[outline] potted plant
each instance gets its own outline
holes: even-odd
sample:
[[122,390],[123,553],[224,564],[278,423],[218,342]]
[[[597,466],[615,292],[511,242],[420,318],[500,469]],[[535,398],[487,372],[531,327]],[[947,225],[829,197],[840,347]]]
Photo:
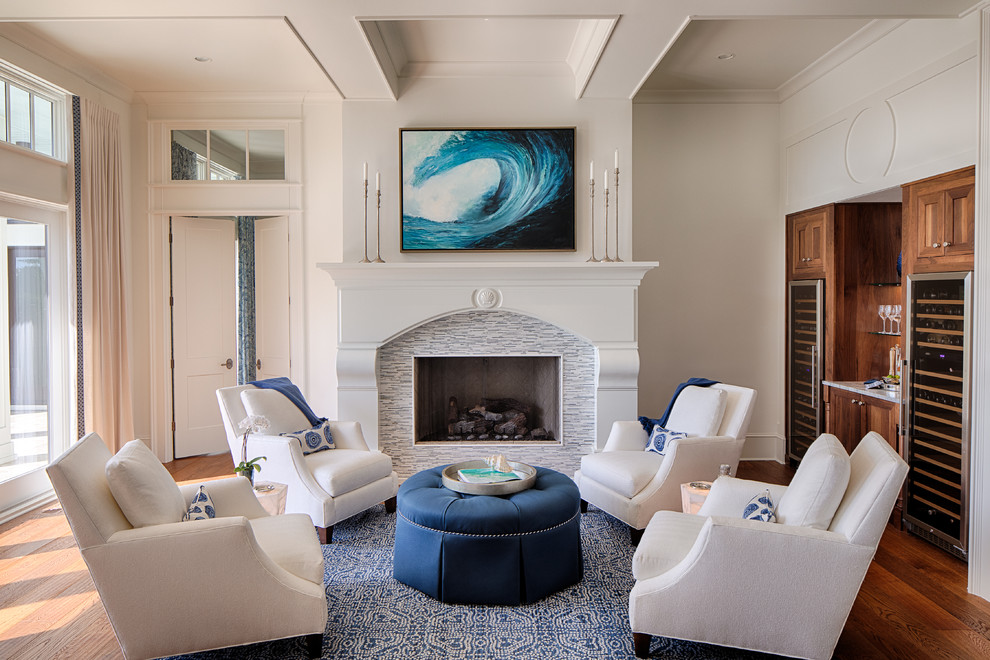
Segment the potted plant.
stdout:
[[254,475],[255,471],[260,472],[262,468],[258,462],[262,460],[268,460],[264,455],[247,461],[242,460],[235,468],[235,472],[240,476],[247,477],[253,486],[254,484]]
[[254,475],[255,471],[260,472],[261,468],[259,461],[267,459],[266,455],[247,460],[247,440],[250,433],[255,433],[267,430],[271,426],[266,417],[262,416],[249,415],[239,423],[239,430],[244,432],[242,443],[241,461],[235,468],[235,473],[246,478],[254,485]]

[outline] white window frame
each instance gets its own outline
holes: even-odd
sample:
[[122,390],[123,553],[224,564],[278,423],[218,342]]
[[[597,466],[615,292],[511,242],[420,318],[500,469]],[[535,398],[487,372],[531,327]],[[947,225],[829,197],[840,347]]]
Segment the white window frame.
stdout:
[[[210,184],[234,185],[257,184],[268,185],[272,184],[283,185],[290,182],[289,165],[289,150],[290,130],[285,121],[255,121],[249,122],[214,124],[191,123],[186,122],[166,124],[164,128],[164,138],[166,142],[163,149],[164,162],[162,170],[165,174],[164,183],[171,185],[176,184],[180,185],[191,184],[197,185]],[[212,178],[211,153],[212,131],[241,130],[245,131],[245,166],[247,175],[244,179]],[[205,161],[201,164],[205,169],[206,179],[172,179],[171,142],[173,131],[206,131],[206,155],[196,154]],[[281,130],[283,134],[283,179],[251,179],[251,158],[250,131]]]
[[[62,162],[67,162],[68,154],[68,93],[44,80],[6,62],[0,61],[0,79],[7,83],[2,101],[4,105],[5,120],[8,125],[4,142],[13,147],[31,152],[43,157],[50,157]],[[32,95],[30,116],[32,140],[32,148],[22,147],[9,141],[10,135],[9,126],[10,118],[9,87],[10,83],[27,91]],[[40,97],[52,103],[52,140],[53,152],[51,156],[38,151],[33,147],[36,143],[35,136],[34,97]]]
[[[73,224],[64,206],[42,202],[26,203],[23,199],[0,193],[0,218],[11,218],[44,224],[47,229],[48,250],[49,342],[49,461],[64,452],[75,438],[76,402],[75,391],[76,375],[74,331],[75,327],[74,260],[71,250]],[[54,492],[43,467],[0,483],[0,523],[8,520],[43,503],[54,499]]]

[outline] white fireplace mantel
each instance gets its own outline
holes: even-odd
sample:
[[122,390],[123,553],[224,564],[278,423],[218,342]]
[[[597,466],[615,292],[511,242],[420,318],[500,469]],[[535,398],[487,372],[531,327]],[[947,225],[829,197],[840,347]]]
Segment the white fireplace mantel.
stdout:
[[598,356],[597,416],[595,446],[600,449],[614,419],[635,419],[638,387],[637,293],[644,274],[658,266],[658,262],[581,263],[553,262],[407,263],[365,264],[323,263],[317,266],[332,276],[338,292],[337,364],[339,416],[343,419],[361,420],[369,446],[378,447],[378,396],[376,364],[377,348],[397,336],[434,319],[469,310],[502,310],[532,316],[567,330],[595,345]]

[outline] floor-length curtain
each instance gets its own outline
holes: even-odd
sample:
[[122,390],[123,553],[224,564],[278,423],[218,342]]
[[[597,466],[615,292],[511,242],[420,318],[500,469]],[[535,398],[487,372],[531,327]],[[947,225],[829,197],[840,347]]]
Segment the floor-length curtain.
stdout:
[[84,317],[85,415],[87,430],[98,432],[112,451],[134,438],[133,430],[128,351],[125,243],[122,171],[122,148],[118,117],[114,112],[83,98],[81,125],[81,173]]

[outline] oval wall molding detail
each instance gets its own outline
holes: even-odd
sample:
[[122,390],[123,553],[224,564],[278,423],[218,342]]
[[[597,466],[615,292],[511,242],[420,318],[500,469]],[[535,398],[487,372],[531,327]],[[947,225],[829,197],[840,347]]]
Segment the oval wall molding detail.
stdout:
[[845,163],[848,176],[858,184],[883,177],[887,175],[895,154],[897,135],[896,119],[893,110],[887,101],[882,104],[865,108],[859,112],[850,124],[845,145]]

